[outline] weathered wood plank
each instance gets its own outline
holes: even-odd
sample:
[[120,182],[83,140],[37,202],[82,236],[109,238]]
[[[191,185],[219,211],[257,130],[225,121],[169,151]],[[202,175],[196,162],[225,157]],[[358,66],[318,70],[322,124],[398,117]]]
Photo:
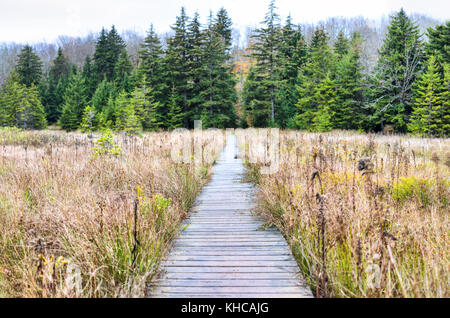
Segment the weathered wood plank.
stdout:
[[190,266],[164,267],[163,265],[162,269],[167,272],[204,273],[259,273],[280,273],[280,272],[298,273],[298,268],[290,266],[289,267],[279,266],[275,266],[269,267],[265,266],[241,267],[236,267],[218,266],[212,267],[196,266]]
[[216,255],[202,255],[204,256],[196,255],[176,255],[171,255],[169,258],[170,261],[289,261],[293,259],[289,254],[281,255],[224,255],[220,256]]
[[295,287],[299,287],[305,286],[299,280],[293,279],[280,280],[264,279],[257,280],[249,279],[241,279],[229,280],[225,279],[217,280],[178,280],[162,279],[155,282],[156,286],[167,287]]
[[[289,272],[250,273],[235,272],[227,273],[220,273],[220,277],[217,273],[203,272],[199,273],[183,272],[169,272],[164,274],[164,279],[171,280],[211,280],[216,279],[219,277],[224,280],[268,280],[266,279],[275,280],[289,280],[296,279],[300,281],[301,277]],[[157,283],[154,284],[157,285]]]
[[270,267],[274,266],[293,267],[297,267],[297,263],[292,260],[288,261],[280,260],[282,261],[274,260],[253,261],[251,260],[240,260],[236,261],[232,260],[221,261],[211,260],[193,260],[179,261],[177,260],[173,261],[169,259],[169,260],[163,262],[161,266],[168,267],[181,267],[185,266],[200,267],[213,267],[217,266],[228,267],[254,267],[259,266],[263,267],[265,266]]

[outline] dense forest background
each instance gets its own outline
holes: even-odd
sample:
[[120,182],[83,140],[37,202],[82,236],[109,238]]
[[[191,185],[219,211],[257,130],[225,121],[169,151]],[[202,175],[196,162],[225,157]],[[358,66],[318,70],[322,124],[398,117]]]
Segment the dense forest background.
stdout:
[[334,129],[351,129],[365,131],[389,131],[447,137],[450,133],[449,78],[450,48],[450,21],[443,23],[422,15],[408,15],[403,9],[376,23],[363,18],[331,18],[315,25],[295,24],[290,17],[282,22],[272,1],[260,27],[248,30],[245,38],[235,29],[225,9],[210,14],[205,25],[201,25],[198,13],[189,18],[183,7],[169,34],[160,34],[151,26],[146,36],[130,31],[119,34],[114,26],[99,33],[77,38],[61,36],[56,43],[25,44],[7,43],[0,44],[0,125],[39,130],[50,125],[58,125],[67,131],[79,129],[86,131],[108,128],[133,133],[143,130],[171,129],[181,127],[192,128],[195,119],[202,119],[204,127],[275,127],[316,131],[328,131]]

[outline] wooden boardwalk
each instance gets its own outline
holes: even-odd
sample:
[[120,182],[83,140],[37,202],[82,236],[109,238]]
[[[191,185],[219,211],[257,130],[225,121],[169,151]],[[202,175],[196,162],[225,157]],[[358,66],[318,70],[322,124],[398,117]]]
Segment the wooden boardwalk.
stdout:
[[235,159],[237,148],[235,135],[230,135],[221,157],[213,168],[212,180],[206,185],[198,198],[186,227],[174,241],[172,249],[163,263],[159,277],[149,288],[151,297],[175,297],[179,298],[192,297],[246,297],[250,298],[265,297],[285,298],[290,297],[314,297],[299,272],[298,267],[282,234],[275,228],[263,228],[264,220],[251,214],[250,210],[254,205],[255,188],[250,184],[241,182],[244,169],[241,159]]

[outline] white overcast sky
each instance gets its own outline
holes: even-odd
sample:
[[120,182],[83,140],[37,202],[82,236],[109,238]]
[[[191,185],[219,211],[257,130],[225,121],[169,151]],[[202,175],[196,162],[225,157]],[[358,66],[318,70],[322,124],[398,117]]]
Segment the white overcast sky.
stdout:
[[[11,41],[32,43],[44,40],[51,41],[55,40],[58,35],[84,35],[91,31],[98,33],[103,25],[108,28],[113,24],[120,30],[130,29],[143,32],[153,23],[158,33],[168,32],[182,6],[186,6],[187,14],[191,17],[196,10],[200,13],[202,21],[206,21],[210,8],[214,13],[222,6],[226,8],[234,23],[234,27],[241,28],[248,26],[254,26],[261,22],[267,9],[269,0],[0,0],[0,42],[6,42]],[[450,17],[450,0],[444,0],[294,0],[277,0],[276,4],[279,13],[283,19],[290,13],[295,23],[308,22],[316,22],[334,16],[344,16],[348,17],[359,16],[375,19],[398,10],[402,7],[409,13],[421,13],[444,21]]]

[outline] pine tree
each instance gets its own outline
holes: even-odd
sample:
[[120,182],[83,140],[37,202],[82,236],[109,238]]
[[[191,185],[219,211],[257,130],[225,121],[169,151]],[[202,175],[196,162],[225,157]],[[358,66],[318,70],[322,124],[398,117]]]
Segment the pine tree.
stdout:
[[96,90],[97,86],[97,80],[96,75],[94,72],[94,65],[92,64],[91,57],[87,55],[83,66],[82,73],[86,88],[86,95],[89,100],[91,99]]
[[83,112],[87,104],[87,98],[85,90],[85,82],[80,72],[72,71],[70,76],[68,85],[64,95],[64,101],[61,116],[59,120],[60,126],[67,131],[76,130],[79,126],[81,122]]
[[244,115],[246,116],[246,120],[249,125],[255,127],[267,127],[270,116],[270,109],[265,101],[260,101],[259,97],[266,94],[265,87],[261,85],[259,81],[256,73],[257,71],[255,67],[251,67],[249,71],[245,82],[244,83],[242,94],[242,97],[245,108]]
[[364,95],[362,66],[360,60],[360,43],[361,39],[359,34],[353,34],[352,40],[348,41],[345,37],[339,40],[342,43],[348,43],[348,48],[343,44],[338,45],[336,64],[335,70],[335,74],[337,93],[336,99],[334,107],[335,115],[333,118],[334,128],[339,129],[359,129],[364,127]]
[[113,92],[115,89],[113,84],[104,79],[98,86],[93,96],[92,97],[91,102],[92,106],[96,109],[97,112],[101,112],[107,107],[110,96],[114,96]]
[[438,25],[434,28],[428,28],[428,43],[425,44],[425,49],[428,56],[435,55],[436,60],[439,64],[450,63],[450,45],[449,47],[450,39],[450,20],[444,24]]
[[203,55],[203,64],[201,70],[201,82],[199,95],[201,99],[201,115],[204,127],[208,127],[227,128],[236,126],[237,117],[234,105],[236,103],[237,97],[234,87],[235,83],[232,72],[232,66],[230,52],[231,39],[229,37],[231,33],[230,25],[232,24],[225,9],[221,9],[217,15],[214,22],[211,12],[208,21],[208,26],[204,32]]
[[[270,3],[268,11],[263,22],[263,27],[256,30],[253,38],[255,42],[251,49],[251,56],[256,62],[254,72],[256,84],[262,87],[258,89],[263,95],[254,95],[255,99],[249,102],[254,106],[247,105],[247,110],[252,108],[258,111],[259,122],[255,124],[262,126],[275,125],[275,115],[278,111],[278,105],[275,105],[277,92],[280,82],[279,76],[280,68],[279,50],[281,42],[281,31],[278,14],[275,12],[276,6],[273,0]],[[263,110],[267,106],[269,117],[264,119],[260,117],[265,113]],[[253,85],[247,85],[248,88]]]
[[109,81],[113,81],[115,78],[115,68],[118,62],[121,55],[123,56],[123,51],[126,46],[123,40],[118,33],[114,26],[112,26],[111,30],[108,32],[103,28],[97,41],[96,45],[96,49],[94,55],[94,60],[93,71],[96,75],[95,76],[96,83],[100,83],[105,77]]
[[120,54],[114,69],[114,81],[118,90],[124,90],[131,93],[133,86],[131,74],[133,68],[129,59],[127,52],[125,48],[123,48]]
[[13,126],[25,129],[44,129],[47,125],[44,108],[41,103],[39,93],[36,86],[33,83],[29,88],[24,84],[20,83],[20,77],[17,73],[12,72],[8,81],[2,92],[1,105],[3,109],[0,112],[1,121],[3,126]]
[[109,50],[108,43],[108,33],[103,27],[100,34],[97,40],[96,47],[93,58],[93,70],[92,70],[95,75],[93,76],[95,80],[95,84],[100,83],[106,77],[109,68],[108,51]]
[[394,125],[396,131],[404,132],[412,110],[413,100],[413,85],[420,70],[422,58],[422,45],[419,33],[418,28],[407,16],[402,8],[400,12],[393,16],[386,36],[380,52],[374,75],[371,81],[374,84],[371,93],[373,102],[374,112],[372,120],[375,125],[379,125],[378,129],[383,129],[385,124],[390,124]]
[[168,126],[168,120],[161,110],[161,104],[155,100],[151,87],[149,87],[144,83],[142,86],[135,88],[131,95],[130,102],[134,107],[136,115],[139,120],[141,124],[142,128],[147,130],[151,129],[155,130],[164,128]]
[[70,64],[65,57],[61,48],[59,48],[58,53],[49,72],[48,78],[45,80],[41,80],[40,91],[41,100],[46,112],[48,123],[56,123],[58,120],[61,113],[61,107],[63,100],[64,93],[68,80],[71,68]]
[[[120,57],[124,55],[123,51],[126,47],[125,43],[116,30],[114,24],[111,29],[107,35],[106,42],[106,47],[107,49],[105,59],[106,57],[106,65],[105,72],[106,78],[110,81],[114,80],[115,68]],[[125,57],[128,59],[128,56]]]
[[171,27],[175,34],[167,40],[167,44],[166,57],[164,63],[167,70],[167,78],[170,79],[168,83],[173,87],[175,87],[175,96],[177,104],[181,106],[183,114],[183,119],[184,127],[189,128],[193,126],[193,122],[190,117],[191,111],[188,107],[188,103],[189,73],[188,65],[189,51],[188,40],[187,23],[188,19],[183,6],[180,16],[177,17],[175,25]]
[[335,128],[334,123],[334,116],[336,115],[336,111],[334,111],[336,102],[336,85],[335,81],[331,79],[330,74],[327,74],[326,78],[321,81],[318,85],[315,91],[315,99],[317,103],[317,110],[313,119],[313,129],[320,132],[329,131]]
[[61,48],[59,48],[58,51],[57,56],[53,62],[53,65],[50,71],[49,75],[54,79],[56,83],[61,79],[59,78],[68,78],[70,74],[70,70],[71,68],[70,64],[65,57]]
[[178,105],[177,101],[175,88],[173,87],[171,91],[171,94],[169,99],[169,103],[168,124],[168,128],[171,129],[181,128],[183,125],[183,116],[181,107]]
[[18,62],[15,69],[19,77],[20,83],[26,85],[28,88],[32,85],[39,85],[40,80],[42,75],[42,63],[40,59],[33,50],[31,46],[25,45],[21,51],[18,57]]
[[298,111],[296,118],[296,127],[302,129],[312,129],[313,125],[313,120],[318,110],[318,104],[316,92],[319,84],[326,78],[329,73],[334,74],[333,59],[332,53],[328,44],[328,36],[322,27],[320,27],[315,30],[308,52],[307,60],[303,68],[298,75],[298,82],[297,89],[299,98],[296,104]]
[[[115,101],[115,116],[115,126],[116,130],[120,131],[124,131],[130,135],[137,134],[142,128],[142,119],[137,113],[135,107],[136,106],[132,99],[129,97],[127,92],[123,90],[118,96]],[[138,107],[142,105],[137,104]]]
[[89,105],[87,106],[86,106],[83,112],[82,119],[80,126],[82,132],[89,133],[90,133],[95,130],[96,130],[98,124],[97,115],[94,107],[93,107]]
[[418,87],[416,93],[416,98],[411,118],[411,121],[408,126],[409,129],[412,133],[422,135],[445,136],[448,131],[449,126],[445,127],[444,124],[446,119],[444,115],[448,115],[448,100],[445,102],[444,91],[444,85],[437,69],[435,56],[431,56],[428,61],[426,70],[421,76],[418,82]]
[[144,85],[152,88],[152,93],[156,101],[158,101],[162,110],[161,113],[166,114],[167,113],[165,105],[170,92],[167,84],[166,71],[163,62],[164,54],[160,40],[153,29],[153,25],[152,24],[143,43],[139,52],[140,63],[138,69],[138,77],[140,82]]
[[296,88],[299,70],[302,69],[306,61],[307,53],[307,48],[299,25],[296,29],[293,24],[289,15],[282,30],[282,40],[280,48],[280,59],[281,63],[280,70],[280,86],[277,97],[277,103],[279,106],[279,110],[276,117],[276,121],[280,127],[284,128],[288,127],[291,128],[295,127],[295,116],[297,112],[297,108],[295,106],[299,97]]
[[193,18],[188,25],[187,34],[188,47],[187,56],[188,79],[187,90],[187,106],[188,110],[185,114],[189,119],[190,126],[194,120],[200,119],[202,111],[202,103],[203,101],[201,96],[202,86],[201,88],[202,83],[203,67],[204,63],[203,58],[204,53],[203,42],[203,37],[204,35],[201,31],[201,26],[198,13],[195,13]]
[[349,53],[350,48],[350,44],[349,40],[345,36],[343,31],[341,31],[338,33],[338,37],[336,42],[334,46],[334,52],[337,54],[338,58],[339,59]]

